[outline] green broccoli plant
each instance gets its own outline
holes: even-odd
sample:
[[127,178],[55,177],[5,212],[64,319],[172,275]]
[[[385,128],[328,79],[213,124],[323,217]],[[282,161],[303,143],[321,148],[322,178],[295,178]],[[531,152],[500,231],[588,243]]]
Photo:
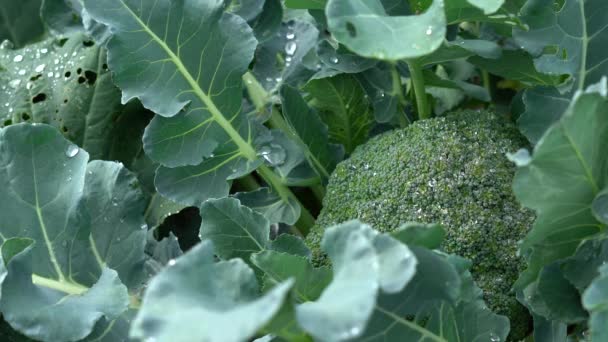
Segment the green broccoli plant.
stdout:
[[526,141],[512,124],[489,112],[463,111],[448,116],[419,121],[405,129],[392,131],[378,136],[356,149],[349,159],[339,164],[329,181],[323,209],[315,227],[307,239],[314,252],[317,263],[324,264],[326,259],[318,248],[323,227],[356,218],[372,225],[383,231],[392,231],[408,221],[439,223],[446,227],[446,238],[442,245],[442,250],[469,258],[473,263],[472,272],[476,281],[484,291],[485,298],[492,310],[511,318],[511,339],[523,338],[530,329],[530,317],[525,308],[517,302],[511,288],[525,264],[517,253],[517,242],[525,236],[535,216],[516,201],[511,188],[515,168],[505,155],[526,145]]

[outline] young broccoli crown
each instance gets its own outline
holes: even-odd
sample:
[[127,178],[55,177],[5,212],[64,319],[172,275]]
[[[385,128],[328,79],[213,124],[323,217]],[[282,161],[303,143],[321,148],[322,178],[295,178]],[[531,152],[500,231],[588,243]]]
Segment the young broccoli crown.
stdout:
[[515,168],[505,155],[528,144],[512,124],[489,112],[463,111],[443,117],[419,121],[405,129],[392,131],[373,138],[355,151],[349,159],[339,164],[329,181],[323,209],[308,240],[317,262],[324,262],[318,247],[323,228],[357,218],[381,231],[392,231],[405,222],[442,223],[446,229],[446,238],[442,247],[444,251],[470,259],[474,263],[471,271],[488,304],[494,311],[509,317],[512,323],[511,338],[519,338],[528,331],[529,317],[526,311],[509,292],[525,263],[517,255],[517,242],[525,236],[534,219],[533,213],[519,205],[511,189]]

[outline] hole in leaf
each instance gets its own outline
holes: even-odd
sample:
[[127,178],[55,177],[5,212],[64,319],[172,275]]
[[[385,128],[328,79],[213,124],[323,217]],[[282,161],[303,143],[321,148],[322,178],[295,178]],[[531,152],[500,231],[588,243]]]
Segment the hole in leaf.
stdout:
[[104,70],[108,70],[108,66],[105,62],[102,66],[103,71]]
[[38,74],[36,75],[31,77],[30,79],[31,81],[35,81],[39,79],[41,76],[42,78],[42,74]]
[[349,36],[353,38],[357,36],[357,32],[356,28],[351,22],[347,22],[346,24],[346,28],[349,34]]
[[97,77],[97,73],[93,72],[94,71],[86,70],[84,74],[87,81],[89,85],[94,85],[96,81]]
[[63,100],[63,103],[68,103],[68,99],[67,98]]
[[79,84],[83,84],[86,80],[85,77],[81,76],[79,77],[78,78],[78,82]]
[[21,116],[22,120],[26,121],[30,119],[30,115],[27,114],[29,113],[22,113]]
[[77,70],[77,74],[79,74],[79,76],[82,72],[82,68],[78,68]]
[[8,126],[12,124],[12,120],[10,119],[6,119],[8,120],[5,120],[3,124],[5,125],[3,126]]
[[68,72],[65,72],[64,76],[67,78],[69,78],[71,76],[71,72],[70,71],[66,71]]
[[94,41],[90,40],[85,40],[87,41],[83,41],[83,45],[86,47],[90,47],[94,45],[95,44]]
[[34,103],[38,103],[46,100],[46,96],[47,97],[45,93],[42,93],[38,94],[32,98],[32,102]]
[[564,49],[566,48],[562,49],[562,52],[561,57],[563,60],[567,60],[568,58],[568,54],[566,49]]
[[63,38],[59,40],[58,39],[57,44],[59,47],[63,47],[68,40],[68,38]]
[[66,126],[62,126],[61,129],[64,133],[68,132],[68,128]]

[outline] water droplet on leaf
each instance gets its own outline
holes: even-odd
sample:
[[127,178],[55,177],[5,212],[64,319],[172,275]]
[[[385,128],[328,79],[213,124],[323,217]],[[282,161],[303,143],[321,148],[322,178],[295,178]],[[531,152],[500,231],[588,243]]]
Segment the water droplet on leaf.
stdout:
[[294,55],[297,49],[297,45],[295,41],[289,41],[285,46],[285,50],[286,54],[291,56]]
[[67,157],[71,158],[76,156],[79,152],[80,148],[79,150],[78,146],[72,144],[68,146],[65,153]]

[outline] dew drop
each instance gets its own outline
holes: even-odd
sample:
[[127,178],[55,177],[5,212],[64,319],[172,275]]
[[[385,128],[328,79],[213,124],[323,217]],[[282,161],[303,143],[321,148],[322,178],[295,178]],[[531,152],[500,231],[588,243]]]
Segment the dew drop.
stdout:
[[432,35],[433,31],[433,28],[429,26],[426,31],[426,33],[425,31],[426,35]]
[[17,55],[13,58],[13,62],[21,62],[23,60],[23,56],[21,55]]
[[289,40],[293,40],[295,37],[295,33],[290,31],[290,33],[289,31],[286,35],[286,38]]
[[20,69],[22,70],[19,70],[18,74],[21,75],[25,75],[26,71],[25,69]]
[[45,68],[46,65],[44,64],[42,64],[38,66],[35,68],[36,73],[37,72],[42,72]]
[[46,54],[48,51],[48,49],[46,48],[44,48],[39,51],[43,54]]
[[290,56],[294,55],[297,49],[297,45],[295,41],[289,41],[285,46],[285,50],[286,54]]
[[21,83],[21,80],[20,79],[17,79],[10,81],[9,84],[12,88],[16,89]]
[[500,340],[499,336],[492,332],[491,332],[489,336],[491,342],[499,342]]
[[339,59],[336,57],[334,56],[330,58],[330,62],[334,64],[338,64],[339,63]]
[[176,264],[176,260],[174,259],[170,259],[168,262],[168,266],[174,266]]
[[0,45],[0,49],[12,49],[14,48],[14,44],[9,40],[4,40]]
[[76,156],[79,152],[80,148],[79,150],[78,146],[72,144],[68,146],[65,153],[67,157],[71,158]]
[[143,223],[140,227],[140,229],[145,230],[149,229],[148,228],[148,225],[144,223],[144,225]]

